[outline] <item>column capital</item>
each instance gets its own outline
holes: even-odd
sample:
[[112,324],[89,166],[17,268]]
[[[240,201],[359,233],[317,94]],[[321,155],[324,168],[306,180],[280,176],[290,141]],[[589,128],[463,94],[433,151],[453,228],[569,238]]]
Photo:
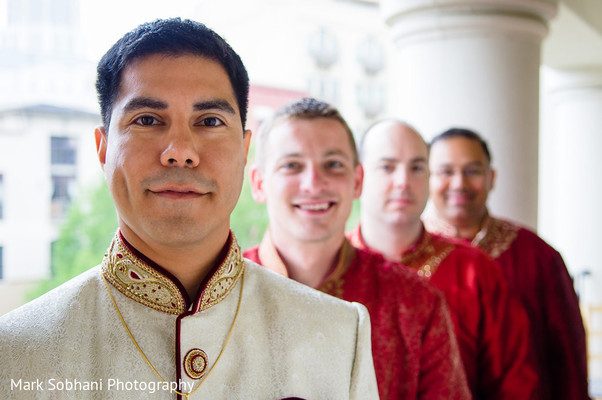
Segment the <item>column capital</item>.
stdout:
[[602,90],[602,65],[598,66],[590,66],[567,68],[558,69],[554,68],[548,68],[545,70],[550,82],[549,91],[554,94],[560,92],[589,89],[598,91]]
[[482,34],[497,32],[504,34],[519,34],[540,41],[548,34],[548,22],[556,15],[558,0],[381,0],[381,11],[387,24],[390,28],[395,42],[399,45],[404,45],[416,41],[439,40],[446,37]]

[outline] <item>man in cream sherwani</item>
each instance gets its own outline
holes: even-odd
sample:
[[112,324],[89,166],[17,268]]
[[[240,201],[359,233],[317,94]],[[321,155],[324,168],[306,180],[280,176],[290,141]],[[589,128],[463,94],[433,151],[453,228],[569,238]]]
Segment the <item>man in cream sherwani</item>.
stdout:
[[370,348],[370,323],[365,307],[327,296],[270,272],[244,259],[228,224],[240,192],[251,132],[244,130],[248,98],[248,76],[238,55],[216,34],[200,23],[170,19],[144,24],[122,37],[99,62],[97,85],[103,123],[95,132],[98,156],[119,216],[119,229],[101,264],[36,300],[0,318],[0,398],[7,399],[367,399],[378,398]]

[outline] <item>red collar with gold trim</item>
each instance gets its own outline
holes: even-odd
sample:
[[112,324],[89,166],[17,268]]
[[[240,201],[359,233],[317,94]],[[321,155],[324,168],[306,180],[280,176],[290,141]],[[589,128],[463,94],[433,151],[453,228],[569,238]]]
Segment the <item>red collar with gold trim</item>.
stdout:
[[[423,227],[421,236],[418,240],[412,247],[401,254],[399,261],[401,264],[415,271],[420,276],[426,278],[430,278],[435,272],[440,264],[450,253],[456,246],[448,242],[433,241],[432,235]],[[367,245],[364,240],[361,233],[361,225],[359,225],[352,232],[348,233],[348,238],[354,246],[374,252],[379,253]]]
[[475,237],[472,241],[471,244],[479,247],[489,254],[493,259],[498,257],[509,248],[516,238],[521,227],[510,222],[491,217],[489,217],[484,227]]
[[[516,238],[521,227],[508,221],[492,217],[487,213],[481,225],[482,227],[472,240],[470,240],[470,244],[480,248],[493,258],[497,258],[510,247]],[[428,231],[450,237],[458,237],[458,230],[453,226],[437,216],[431,215],[423,219]]]
[[418,275],[427,278],[431,278],[436,271],[440,264],[451,252],[455,248],[454,244],[447,242],[433,240],[433,236],[423,228],[423,232],[417,243],[401,255],[401,263],[409,268],[415,270]]

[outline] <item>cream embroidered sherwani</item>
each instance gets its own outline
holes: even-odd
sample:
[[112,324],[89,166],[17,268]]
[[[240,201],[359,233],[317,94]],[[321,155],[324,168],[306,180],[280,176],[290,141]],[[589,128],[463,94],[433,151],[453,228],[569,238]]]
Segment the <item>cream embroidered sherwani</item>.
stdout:
[[[47,294],[0,318],[0,399],[166,399],[183,398],[169,391],[143,358],[125,329],[108,292],[104,278],[131,333],[158,373],[186,394],[203,382],[190,399],[281,399],[291,397],[307,399],[376,399],[378,394],[370,349],[370,323],[366,309],[359,304],[344,302],[277,275],[243,258],[233,235],[223,253],[223,258],[205,280],[196,300],[190,305],[181,286],[171,275],[136,251],[118,234],[101,264]],[[216,364],[231,328],[231,337]]]

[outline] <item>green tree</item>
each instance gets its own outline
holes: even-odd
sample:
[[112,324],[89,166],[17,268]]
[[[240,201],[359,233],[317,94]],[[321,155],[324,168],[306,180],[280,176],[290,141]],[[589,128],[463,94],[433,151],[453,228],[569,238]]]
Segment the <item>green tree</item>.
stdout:
[[231,216],[230,222],[232,231],[234,232],[243,251],[248,248],[259,244],[268,225],[268,218],[266,206],[255,202],[252,196],[251,187],[249,176],[249,168],[254,162],[256,141],[252,139],[249,151],[247,166],[244,171],[244,181],[239,200]]
[[33,299],[56,287],[92,267],[99,264],[117,228],[117,221],[116,212],[109,191],[103,179],[99,184],[91,188],[80,191],[80,195],[69,208],[58,238],[52,245],[51,278],[42,281],[28,293],[28,298]]
[[268,223],[268,218],[265,204],[256,203],[252,197],[249,179],[245,179],[239,200],[231,216],[231,230],[235,233],[240,245],[243,250],[256,245],[260,242],[267,227]]

